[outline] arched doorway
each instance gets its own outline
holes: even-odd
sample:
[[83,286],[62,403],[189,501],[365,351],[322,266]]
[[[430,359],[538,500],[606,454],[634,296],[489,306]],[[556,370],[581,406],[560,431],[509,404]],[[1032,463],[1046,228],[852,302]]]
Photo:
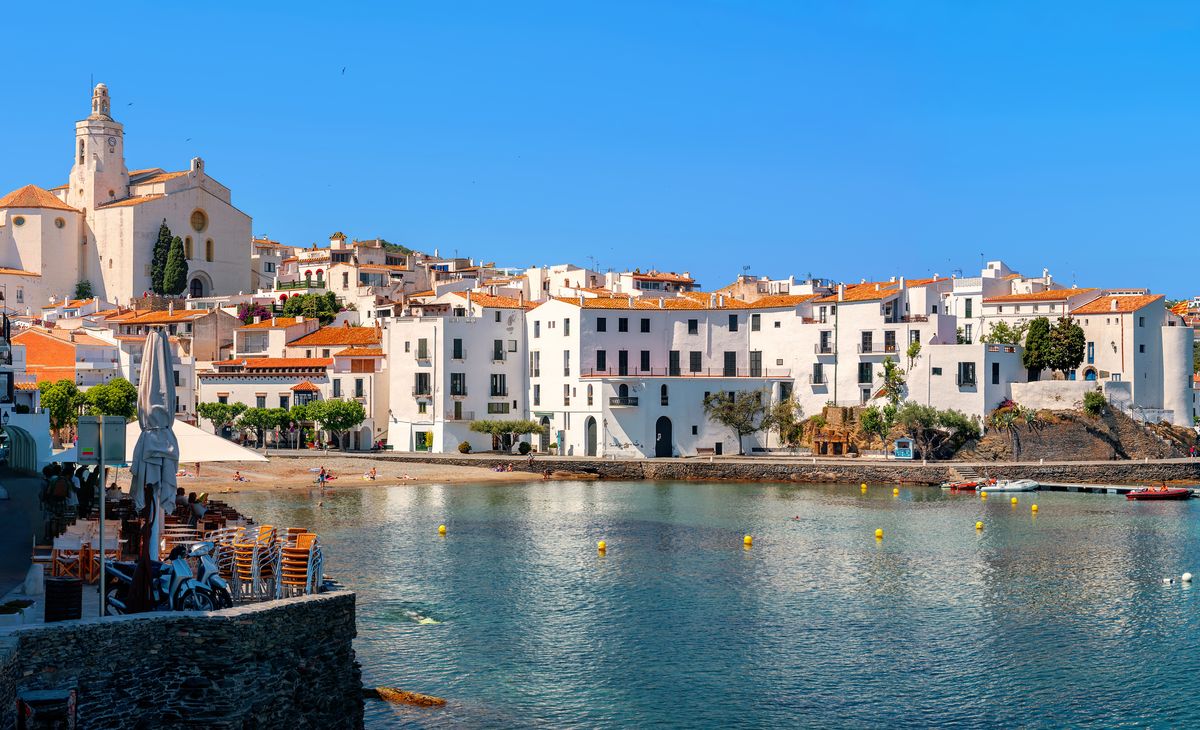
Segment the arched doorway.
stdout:
[[1090,367],[1085,369],[1084,374],[1084,381],[1097,381],[1097,372],[1095,368]]
[[544,416],[539,420],[543,430],[539,435],[539,440],[538,451],[542,453],[547,453],[549,450],[550,438],[550,421],[549,417]]
[[597,456],[597,425],[595,417],[588,417],[585,423],[585,455],[591,457]]
[[670,419],[665,416],[657,418],[655,429],[655,457],[661,458],[673,456],[672,431],[672,424]]
[[194,275],[188,286],[188,293],[193,298],[199,298],[211,295],[212,287],[211,282],[203,272],[199,272]]

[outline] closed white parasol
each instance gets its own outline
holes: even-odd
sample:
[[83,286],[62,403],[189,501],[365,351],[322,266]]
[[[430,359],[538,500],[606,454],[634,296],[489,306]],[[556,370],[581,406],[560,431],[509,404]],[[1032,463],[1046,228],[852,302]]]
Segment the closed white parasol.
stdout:
[[130,462],[132,479],[130,494],[138,510],[144,508],[148,488],[153,502],[149,545],[157,546],[165,512],[174,509],[179,453],[179,445],[173,430],[175,420],[176,398],[170,348],[167,336],[160,328],[152,328],[147,335],[143,350],[143,358],[138,389],[137,417],[140,431]]

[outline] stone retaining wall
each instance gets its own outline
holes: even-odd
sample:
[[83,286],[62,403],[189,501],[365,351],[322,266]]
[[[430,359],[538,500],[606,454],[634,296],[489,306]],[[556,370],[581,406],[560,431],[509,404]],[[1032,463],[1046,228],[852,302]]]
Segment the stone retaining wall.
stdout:
[[0,638],[0,705],[3,709],[3,727],[15,728],[15,699],[20,691],[76,688],[79,728],[192,727],[217,728],[281,727],[308,728],[359,728],[363,726],[360,670],[351,644],[355,634],[355,595],[342,591],[244,606],[212,613],[167,613],[88,620],[15,628]]
[[[787,460],[769,458],[708,461],[704,458],[619,460],[537,457],[532,472],[593,473],[603,479],[632,480],[773,481],[858,483],[913,483],[938,484],[949,479],[949,467],[969,465],[959,461],[928,463],[846,459],[842,461],[818,460],[814,463],[803,459]],[[994,462],[969,464],[982,472],[1008,478],[1027,478],[1049,482],[1109,484],[1129,484],[1154,481],[1200,481],[1200,460],[1164,461],[1114,460],[1101,462],[1055,463],[1042,464]],[[511,464],[516,471],[531,471],[525,457],[463,457],[384,453],[371,455],[374,461],[433,463],[484,468]],[[284,458],[306,458],[300,455],[280,455]]]

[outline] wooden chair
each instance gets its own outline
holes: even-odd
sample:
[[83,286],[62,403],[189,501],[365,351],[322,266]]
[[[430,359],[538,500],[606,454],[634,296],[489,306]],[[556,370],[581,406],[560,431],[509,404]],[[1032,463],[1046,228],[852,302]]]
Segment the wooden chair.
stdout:
[[314,575],[317,563],[316,557],[318,553],[317,535],[310,533],[297,534],[295,546],[284,546],[281,550],[281,590],[286,595],[314,593],[319,581],[319,574]]
[[84,559],[82,541],[78,535],[65,535],[54,539],[52,554],[52,574],[56,577],[70,577],[83,578],[83,569]]

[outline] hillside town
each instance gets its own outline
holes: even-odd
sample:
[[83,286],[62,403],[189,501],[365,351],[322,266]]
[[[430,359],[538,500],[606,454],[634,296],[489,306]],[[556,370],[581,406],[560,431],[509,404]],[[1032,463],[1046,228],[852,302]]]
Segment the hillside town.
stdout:
[[[263,447],[455,453],[496,450],[612,458],[678,457],[763,452],[780,445],[769,429],[741,434],[711,414],[715,402],[750,394],[765,413],[784,403],[795,416],[814,417],[830,406],[882,406],[903,401],[961,414],[980,423],[1007,403],[1037,408],[1068,407],[1094,392],[1135,421],[1193,426],[1200,381],[1194,377],[1194,326],[1200,318],[1200,299],[1170,304],[1163,295],[1119,281],[1066,286],[1046,270],[1021,272],[1002,260],[987,261],[978,273],[911,277],[901,270],[877,282],[745,274],[703,287],[688,271],[598,270],[565,261],[530,267],[422,251],[384,240],[334,233],[321,245],[299,245],[252,233],[253,221],[197,156],[184,165],[127,169],[124,126],[114,118],[108,88],[95,85],[87,117],[76,123],[68,182],[43,188],[31,183],[0,197],[0,287],[5,317],[0,417],[15,434],[12,459],[44,464],[70,434],[41,401],[62,380],[84,394],[123,379],[136,387],[147,330],[165,328],[173,351],[178,419]],[[1077,344],[1075,359],[1036,359],[1030,351],[1041,320]],[[355,404],[317,416],[313,404]],[[838,445],[813,445],[814,453],[840,454]]]

